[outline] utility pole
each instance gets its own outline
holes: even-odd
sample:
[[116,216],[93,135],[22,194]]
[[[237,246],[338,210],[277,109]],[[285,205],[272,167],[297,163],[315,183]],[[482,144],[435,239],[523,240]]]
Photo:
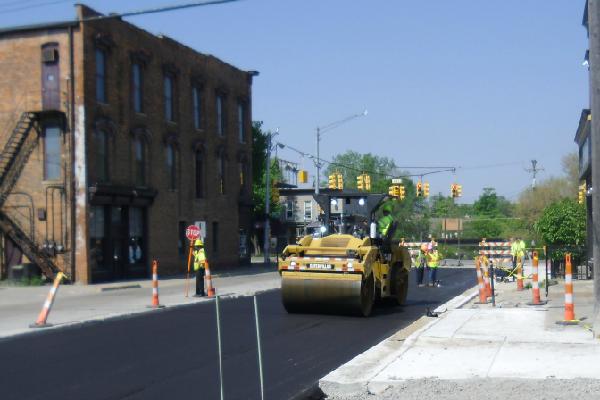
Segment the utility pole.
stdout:
[[537,168],[537,160],[533,159],[532,161],[531,159],[532,168],[525,170],[528,172],[532,174],[532,189],[535,189],[536,187],[536,179],[537,173],[544,170],[543,168]]
[[266,163],[265,196],[265,214],[264,237],[264,262],[268,268],[270,264],[270,210],[271,190],[270,167],[271,162],[272,140],[278,133],[278,128],[274,134],[269,132],[267,136],[267,158]]
[[317,154],[316,167],[315,188],[315,194],[318,195],[320,194],[319,184],[320,178],[320,169],[321,165],[320,154],[320,127],[316,127],[316,146]]
[[600,258],[600,188],[594,189],[600,182],[600,93],[599,95],[600,86],[600,0],[588,0],[589,55],[590,79],[591,114],[592,118],[591,125],[591,150],[592,186],[591,190],[592,204],[592,239],[594,267],[594,307],[593,330],[595,336],[598,337],[600,333],[600,275],[598,265]]

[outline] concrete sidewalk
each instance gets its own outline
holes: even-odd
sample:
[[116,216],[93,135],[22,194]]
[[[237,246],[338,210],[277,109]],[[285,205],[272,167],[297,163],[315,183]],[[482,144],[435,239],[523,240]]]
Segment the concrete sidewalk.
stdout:
[[[48,321],[53,327],[44,329],[55,329],[70,325],[146,312],[157,312],[147,307],[152,301],[152,280],[140,280],[88,285],[62,285],[58,291]],[[0,338],[41,331],[39,328],[28,328],[36,320],[51,286],[23,287],[5,285],[0,286]],[[249,266],[213,275],[213,284],[219,296],[244,296],[280,287],[280,279],[275,267],[266,268],[260,264]],[[170,307],[209,301],[210,299],[193,297],[195,290],[195,279],[191,278],[189,282],[189,297],[184,297],[185,277],[159,280],[159,299],[161,304]]]
[[399,332],[321,379],[320,387],[330,399],[372,399],[415,398],[429,395],[438,399],[505,398],[527,398],[533,396],[539,398],[566,399],[578,394],[585,394],[587,398],[600,398],[600,341],[594,338],[586,322],[591,318],[593,281],[574,281],[575,313],[581,324],[574,326],[562,326],[555,323],[564,318],[563,285],[551,286],[548,298],[541,297],[549,303],[543,306],[527,306],[531,300],[531,290],[517,292],[515,283],[497,283],[497,307],[475,304],[477,291],[471,290],[458,299],[438,308],[439,318],[423,318],[404,331]]

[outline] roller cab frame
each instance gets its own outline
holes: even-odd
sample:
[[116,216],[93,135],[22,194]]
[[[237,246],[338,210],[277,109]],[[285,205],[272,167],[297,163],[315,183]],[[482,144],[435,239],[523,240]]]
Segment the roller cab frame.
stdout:
[[[411,262],[407,249],[391,242],[391,238],[397,225],[395,221],[390,228],[386,237],[376,237],[372,225],[375,221],[375,213],[387,197],[384,195],[340,192],[333,194],[322,194],[313,196],[324,211],[322,221],[325,232],[323,237],[304,236],[296,245],[289,245],[283,250],[278,262],[278,267],[282,280],[282,302],[288,312],[316,312],[345,313],[369,316],[376,301],[400,305],[405,302],[408,290],[408,274]],[[332,211],[332,204],[339,205],[343,205]],[[345,234],[349,227],[353,230],[353,234]]]

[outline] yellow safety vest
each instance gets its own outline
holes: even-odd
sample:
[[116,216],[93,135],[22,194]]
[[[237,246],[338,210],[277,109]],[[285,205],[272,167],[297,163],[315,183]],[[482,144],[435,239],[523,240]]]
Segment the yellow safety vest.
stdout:
[[206,259],[205,252],[203,248],[201,248],[201,249],[193,251],[194,259],[194,271],[198,271],[200,268],[204,268],[205,266]]
[[428,266],[431,268],[437,268],[439,265],[439,261],[440,257],[439,253],[435,252],[430,252],[432,253],[428,253]]

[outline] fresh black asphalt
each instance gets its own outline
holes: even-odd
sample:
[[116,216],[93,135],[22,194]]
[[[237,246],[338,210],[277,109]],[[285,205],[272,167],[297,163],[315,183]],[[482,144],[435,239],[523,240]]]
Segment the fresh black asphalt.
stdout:
[[[45,399],[219,399],[219,379],[215,303],[211,302],[154,311],[146,314],[11,338],[0,341],[0,398],[4,400]],[[416,288],[412,278],[407,305],[400,307],[377,307],[370,318],[332,315],[287,314],[281,305],[279,289],[258,295],[264,367],[265,398],[271,400],[298,398],[327,373],[424,315],[427,307],[446,302],[475,284],[474,269],[441,269],[438,274],[444,285],[440,288]],[[222,342],[224,357],[224,399],[260,399],[259,374],[252,296],[220,300]]]

